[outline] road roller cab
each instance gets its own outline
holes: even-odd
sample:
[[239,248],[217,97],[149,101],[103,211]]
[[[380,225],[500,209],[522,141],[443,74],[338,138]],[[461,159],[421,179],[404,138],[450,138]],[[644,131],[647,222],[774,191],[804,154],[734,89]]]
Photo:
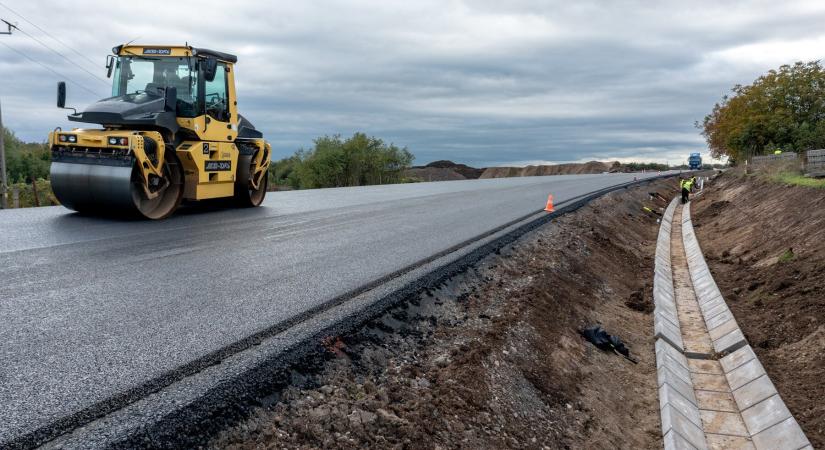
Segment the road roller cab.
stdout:
[[[70,131],[58,129],[50,133],[48,142],[52,152],[51,187],[62,204],[77,211],[114,213],[131,212],[153,219],[168,217],[183,200],[196,201],[230,197],[240,206],[259,206],[265,196],[271,148],[250,122],[238,114],[234,78],[235,55],[187,46],[152,46],[128,45],[115,47],[107,63],[107,75],[113,79],[112,95],[68,116],[70,121],[98,124],[103,128],[77,128]],[[58,83],[58,107],[65,108],[65,83]]]

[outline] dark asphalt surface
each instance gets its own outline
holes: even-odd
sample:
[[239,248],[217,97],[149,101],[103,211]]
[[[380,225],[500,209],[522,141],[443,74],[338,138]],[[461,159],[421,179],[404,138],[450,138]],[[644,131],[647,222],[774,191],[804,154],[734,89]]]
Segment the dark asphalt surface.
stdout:
[[582,175],[476,180],[270,193],[263,207],[243,210],[189,208],[162,222],[126,221],[81,216],[61,207],[0,211],[0,441],[0,445],[150,380],[201,357],[483,233],[542,208],[550,192],[557,203],[610,186],[656,174]]

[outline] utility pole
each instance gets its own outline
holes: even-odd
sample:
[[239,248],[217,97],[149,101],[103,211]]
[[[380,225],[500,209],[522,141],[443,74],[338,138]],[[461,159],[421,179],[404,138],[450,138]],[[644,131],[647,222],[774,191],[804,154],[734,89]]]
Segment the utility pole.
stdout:
[[[4,137],[5,131],[2,122],[2,109],[0,105],[0,209],[8,209],[7,198],[7,178],[6,165],[4,141]],[[16,27],[7,21],[0,19],[3,23],[7,25],[8,31],[4,32],[0,32],[0,34],[6,34],[11,35],[12,29]]]
[[4,137],[5,131],[2,122],[2,108],[0,104],[0,208],[4,209],[8,208],[7,199],[7,178],[6,165],[4,141]]
[[11,35],[12,33],[12,29],[16,28],[16,26],[5,20],[1,19],[0,20],[0,21],[7,25],[8,29],[8,31],[2,32],[0,32],[0,35]]

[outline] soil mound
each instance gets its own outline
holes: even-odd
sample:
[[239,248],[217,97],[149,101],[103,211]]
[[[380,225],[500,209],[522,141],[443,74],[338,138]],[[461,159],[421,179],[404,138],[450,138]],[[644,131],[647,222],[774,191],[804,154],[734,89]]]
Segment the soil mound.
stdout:
[[468,179],[452,169],[447,168],[425,167],[414,167],[406,171],[406,176],[418,180],[427,182],[432,181],[440,181],[463,180]]
[[484,172],[485,168],[474,168],[464,164],[460,164],[447,160],[438,160],[430,163],[424,166],[417,166],[413,167],[407,171],[407,176],[424,181],[441,181],[470,179],[477,179]]
[[479,178],[486,168],[476,168],[446,160],[441,160],[429,163],[425,167],[445,168],[453,170],[468,179],[474,179]]

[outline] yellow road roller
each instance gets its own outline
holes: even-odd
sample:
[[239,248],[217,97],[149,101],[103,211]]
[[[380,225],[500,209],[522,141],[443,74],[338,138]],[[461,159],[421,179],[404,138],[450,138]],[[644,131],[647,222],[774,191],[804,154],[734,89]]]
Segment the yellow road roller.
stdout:
[[[68,116],[69,121],[98,124],[96,128],[77,128],[67,131],[58,128],[49,134],[48,143],[51,150],[51,186],[56,197],[65,207],[84,213],[141,216],[150,219],[162,219],[172,214],[184,200],[229,199],[238,206],[253,207],[262,204],[266,193],[271,147],[250,122],[238,113],[234,76],[235,55],[188,46],[129,45],[116,46],[106,60],[107,76],[112,79],[112,95]],[[57,107],[66,108],[66,85],[62,81],[58,84]]]

